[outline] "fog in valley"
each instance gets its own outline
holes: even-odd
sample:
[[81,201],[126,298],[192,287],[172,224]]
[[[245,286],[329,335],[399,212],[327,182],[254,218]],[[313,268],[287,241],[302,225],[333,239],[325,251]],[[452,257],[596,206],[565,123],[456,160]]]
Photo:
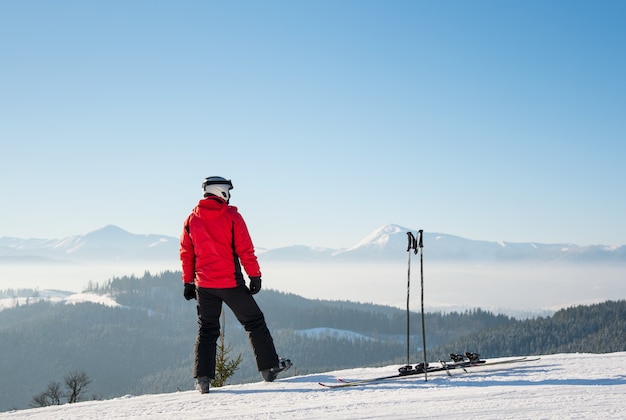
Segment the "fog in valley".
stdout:
[[[425,311],[448,311],[479,307],[499,313],[523,316],[580,304],[587,304],[626,298],[626,265],[620,264],[506,263],[485,263],[478,265],[458,263],[429,262],[423,258]],[[261,261],[263,276],[263,287],[315,299],[356,301],[406,308],[408,273],[408,262],[360,263],[322,263]],[[157,273],[167,270],[176,271],[180,269],[176,260],[166,263],[120,265],[108,264],[20,264],[0,265],[0,290],[15,289],[63,290],[77,292],[83,291],[89,283],[102,283],[114,277],[129,275],[141,276],[146,271]],[[421,275],[419,257],[411,261],[410,284],[410,308],[419,312]]]

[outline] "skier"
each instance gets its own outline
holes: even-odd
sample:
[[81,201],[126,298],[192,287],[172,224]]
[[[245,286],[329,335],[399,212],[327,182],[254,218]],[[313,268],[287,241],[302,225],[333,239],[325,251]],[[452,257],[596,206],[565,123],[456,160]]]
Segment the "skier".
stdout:
[[[215,378],[216,362],[216,344],[220,334],[219,320],[223,302],[229,307],[247,332],[256,360],[257,367],[265,381],[272,382],[279,373],[292,366],[290,359],[279,359],[263,314],[252,295],[258,293],[261,288],[261,272],[250,236],[243,218],[236,207],[229,205],[230,191],[233,187],[231,181],[219,176],[206,177],[202,185],[204,197],[185,221],[180,241],[180,253],[185,300],[197,299],[198,331],[194,349],[195,357],[193,373],[196,380],[196,388],[202,393],[208,393],[211,379]],[[242,266],[250,280],[248,289],[245,283]]]

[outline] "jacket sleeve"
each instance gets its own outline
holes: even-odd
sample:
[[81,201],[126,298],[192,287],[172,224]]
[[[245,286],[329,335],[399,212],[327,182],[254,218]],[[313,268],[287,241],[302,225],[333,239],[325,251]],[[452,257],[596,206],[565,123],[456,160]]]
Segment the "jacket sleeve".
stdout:
[[234,225],[234,237],[235,251],[239,257],[242,265],[249,277],[260,277],[261,275],[260,267],[255,252],[254,247],[245,222],[240,213],[236,212],[233,219]]
[[193,283],[195,280],[195,255],[194,246],[190,236],[189,230],[190,216],[185,222],[180,239],[180,259],[182,263],[182,279],[184,283]]

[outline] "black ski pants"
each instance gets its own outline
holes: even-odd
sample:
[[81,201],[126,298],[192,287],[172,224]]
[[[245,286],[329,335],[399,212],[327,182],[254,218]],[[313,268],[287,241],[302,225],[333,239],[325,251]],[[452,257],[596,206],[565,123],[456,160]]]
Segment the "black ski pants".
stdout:
[[267,326],[262,312],[247,288],[243,285],[233,288],[224,289],[202,288],[197,288],[198,333],[195,344],[194,378],[206,376],[214,380],[216,367],[216,349],[217,341],[220,335],[220,318],[223,302],[233,311],[235,316],[247,332],[256,361],[258,371],[266,370],[278,365],[278,356],[274,346],[273,339]]

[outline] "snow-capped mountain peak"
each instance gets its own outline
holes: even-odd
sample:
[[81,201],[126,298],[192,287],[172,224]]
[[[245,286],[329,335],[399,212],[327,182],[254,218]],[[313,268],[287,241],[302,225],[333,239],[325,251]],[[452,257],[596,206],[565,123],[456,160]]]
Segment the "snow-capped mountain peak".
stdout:
[[388,224],[379,228],[364,238],[358,243],[354,246],[345,250],[348,251],[352,251],[359,248],[364,247],[373,247],[381,249],[385,247],[389,243],[391,235],[403,234],[409,230],[400,226],[393,224]]
[[108,260],[125,261],[150,260],[167,258],[176,260],[178,249],[178,238],[170,237],[163,235],[150,234],[144,235],[131,233],[114,225],[107,225],[101,229],[56,240],[0,238],[0,257],[35,256],[55,260],[59,259],[66,260],[82,259],[91,260]]

